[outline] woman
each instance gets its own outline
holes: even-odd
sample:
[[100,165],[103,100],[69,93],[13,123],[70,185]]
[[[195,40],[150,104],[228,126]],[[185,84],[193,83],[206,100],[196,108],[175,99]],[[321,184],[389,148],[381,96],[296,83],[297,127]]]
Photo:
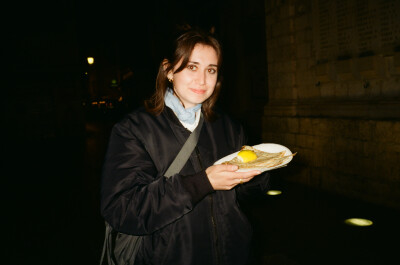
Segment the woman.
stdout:
[[[268,174],[263,174],[253,179],[260,171],[236,172],[237,167],[230,165],[212,165],[215,161],[240,149],[245,143],[245,136],[241,126],[224,114],[215,112],[214,108],[220,89],[219,72],[221,65],[221,49],[217,40],[211,36],[200,31],[190,30],[176,39],[174,53],[161,62],[156,82],[156,91],[152,98],[145,102],[146,108],[135,110],[113,127],[103,169],[101,197],[101,209],[103,217],[114,229],[122,233],[143,236],[135,264],[208,264],[246,264],[248,257],[252,230],[238,204],[237,197],[247,193],[254,188],[266,189],[268,182]],[[166,178],[164,174],[187,138],[199,123],[200,113],[204,115],[204,122],[196,148],[179,174]]]

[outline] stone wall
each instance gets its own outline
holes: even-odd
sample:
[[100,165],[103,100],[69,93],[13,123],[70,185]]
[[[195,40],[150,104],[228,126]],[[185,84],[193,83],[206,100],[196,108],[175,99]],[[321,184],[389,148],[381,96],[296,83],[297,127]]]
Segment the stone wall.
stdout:
[[289,180],[327,191],[373,203],[400,209],[400,30],[400,1],[376,1],[306,0],[300,1],[265,1],[269,100],[264,109],[263,130],[263,142],[274,142],[283,144],[298,153],[292,163],[289,176],[284,176]]

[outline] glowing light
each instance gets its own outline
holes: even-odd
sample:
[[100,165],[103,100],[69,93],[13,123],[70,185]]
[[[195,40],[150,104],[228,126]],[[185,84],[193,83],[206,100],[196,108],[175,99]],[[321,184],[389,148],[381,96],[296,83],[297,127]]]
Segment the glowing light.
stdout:
[[272,195],[273,196],[282,194],[282,191],[278,190],[270,190],[265,194],[270,195]]
[[347,225],[358,226],[370,226],[374,223],[370,220],[361,218],[348,218],[350,219],[346,219],[345,222]]
[[94,58],[92,57],[87,57],[87,61],[89,65],[95,64],[94,63]]

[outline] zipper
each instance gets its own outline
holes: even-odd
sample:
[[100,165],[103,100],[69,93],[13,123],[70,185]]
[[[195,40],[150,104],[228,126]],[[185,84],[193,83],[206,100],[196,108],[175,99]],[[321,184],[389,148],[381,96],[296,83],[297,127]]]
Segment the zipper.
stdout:
[[200,153],[197,146],[195,148],[196,153],[200,166],[201,170],[204,169],[205,169],[202,162],[200,157]]
[[[213,231],[213,235],[215,244],[215,249],[216,263],[217,265],[220,264],[220,257],[218,243],[218,236],[216,224],[214,216],[213,198],[213,194],[211,194],[207,197],[209,197],[210,207],[210,212],[212,227]],[[200,153],[197,146],[195,148],[197,157],[200,165],[202,170],[204,168],[203,164],[201,160]]]
[[214,216],[213,198],[213,194],[211,194],[209,195],[210,201],[211,221],[212,223],[214,240],[215,244],[216,258],[216,264],[220,264],[220,259],[218,243],[218,237],[216,224]]

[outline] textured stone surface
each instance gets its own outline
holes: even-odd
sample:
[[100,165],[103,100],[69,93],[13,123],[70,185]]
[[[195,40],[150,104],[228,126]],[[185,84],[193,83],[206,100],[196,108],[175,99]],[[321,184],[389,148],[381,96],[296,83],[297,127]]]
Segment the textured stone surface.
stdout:
[[[379,23],[378,16],[368,17],[359,13],[355,20],[349,7],[353,1],[347,6],[339,7],[337,0],[324,1],[282,1],[266,4],[266,16],[269,101],[264,110],[263,131],[263,142],[278,142],[298,153],[292,164],[290,180],[343,195],[400,209],[400,128],[400,91],[399,52],[395,52],[397,44],[394,39],[369,40],[366,31],[360,31],[362,27],[377,29],[376,36],[397,35],[396,21],[386,21],[385,28],[376,28],[371,21]],[[321,24],[325,18],[317,17],[322,9],[332,14],[338,12],[338,18],[330,18],[333,26],[337,26],[338,31]],[[398,3],[389,1],[387,5],[377,4],[372,6],[383,14]],[[362,6],[364,14],[372,13],[371,6]],[[318,51],[326,51],[332,54],[337,53],[337,57],[325,56]],[[362,32],[356,36],[345,35],[349,32]],[[372,48],[368,52],[356,53],[367,47]],[[329,7],[338,7],[334,12]],[[330,43],[324,40],[335,40]]]

